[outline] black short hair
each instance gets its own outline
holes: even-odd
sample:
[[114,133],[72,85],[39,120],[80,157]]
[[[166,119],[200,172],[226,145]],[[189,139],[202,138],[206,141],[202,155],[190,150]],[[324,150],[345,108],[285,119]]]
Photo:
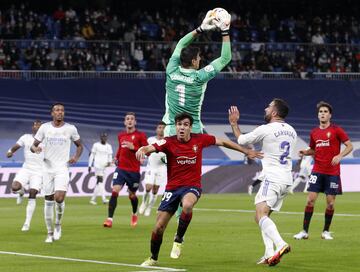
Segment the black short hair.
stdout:
[[40,123],[41,125],[42,121],[38,119],[37,119],[33,121],[33,124],[38,123]]
[[275,108],[276,108],[277,114],[279,117],[285,119],[289,112],[289,107],[288,103],[284,100],[279,98],[274,98],[273,100]]
[[192,125],[194,120],[192,116],[188,113],[186,112],[182,112],[178,114],[177,114],[174,119],[175,120],[175,124],[176,123],[185,119],[189,119],[190,121],[190,125]]
[[52,104],[51,108],[51,112],[52,112],[55,106],[61,106],[65,107],[63,103],[59,102],[56,102]]
[[106,138],[108,135],[108,133],[106,132],[101,132],[100,135],[101,137],[105,136]]
[[331,115],[333,110],[332,106],[328,103],[324,101],[320,101],[317,105],[317,111],[318,113],[321,107],[325,107],[328,108],[328,109]]
[[124,118],[128,115],[132,115],[133,116],[136,118],[136,116],[135,112],[126,112]]
[[181,50],[180,57],[181,66],[185,68],[191,67],[192,65],[192,60],[196,59],[197,55],[200,53],[200,49],[199,47],[189,46],[187,47],[186,47]]
[[166,126],[166,123],[162,121],[159,121],[157,125],[157,126],[161,125]]

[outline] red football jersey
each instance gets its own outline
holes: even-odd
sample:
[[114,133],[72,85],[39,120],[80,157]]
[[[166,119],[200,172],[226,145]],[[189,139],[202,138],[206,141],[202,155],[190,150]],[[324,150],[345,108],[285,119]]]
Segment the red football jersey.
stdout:
[[154,144],[153,145],[158,152],[164,152],[167,156],[167,174],[168,182],[167,180],[166,190],[173,190],[182,187],[196,187],[201,188],[201,181],[202,151],[205,147],[216,144],[216,140],[214,136],[203,134],[191,134],[191,139],[186,143],[178,141],[177,136],[168,137]]
[[[136,172],[140,172],[140,162],[136,158],[135,154],[138,149],[142,146],[148,145],[147,140],[146,134],[142,132],[135,130],[133,133],[127,133],[126,131],[118,133],[118,137],[119,147],[115,157],[118,161],[118,168],[127,171]],[[131,150],[124,145],[121,144],[125,141],[132,142],[134,146],[134,150]]]
[[310,136],[310,143],[309,145],[311,149],[315,150],[314,165],[312,171],[318,173],[330,175],[340,175],[340,165],[331,165],[332,158],[339,154],[341,149],[341,144],[349,140],[349,138],[343,129],[335,125],[331,124],[328,128],[324,129],[319,128],[319,127],[312,130]]

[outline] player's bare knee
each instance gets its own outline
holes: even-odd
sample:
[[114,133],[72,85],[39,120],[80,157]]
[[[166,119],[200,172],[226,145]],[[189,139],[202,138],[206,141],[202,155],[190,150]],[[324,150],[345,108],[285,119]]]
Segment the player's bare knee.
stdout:
[[330,210],[334,210],[334,208],[335,202],[330,202],[328,203],[327,204],[327,209]]
[[17,181],[14,181],[12,184],[12,191],[15,192],[19,191],[22,187],[21,183]]
[[153,186],[152,191],[153,194],[156,195],[158,193],[159,187],[160,186]]

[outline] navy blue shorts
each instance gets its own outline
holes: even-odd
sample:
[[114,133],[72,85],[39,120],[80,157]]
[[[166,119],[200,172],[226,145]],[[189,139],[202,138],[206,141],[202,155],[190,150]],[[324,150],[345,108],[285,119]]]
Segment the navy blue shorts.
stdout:
[[165,211],[171,213],[175,213],[183,197],[188,193],[192,193],[199,199],[201,196],[202,189],[195,187],[182,187],[175,190],[169,191],[165,191],[158,209],[160,211]]
[[115,185],[119,185],[123,186],[126,182],[126,184],[131,192],[135,192],[138,190],[140,181],[140,173],[136,172],[132,172],[123,170],[118,168],[117,167],[113,175],[113,186]]
[[314,173],[314,172],[310,175],[309,179],[309,183],[308,192],[315,192],[317,193],[322,192],[326,194],[327,195],[341,195],[342,193],[342,189],[340,176],[334,175],[325,175],[327,174]]

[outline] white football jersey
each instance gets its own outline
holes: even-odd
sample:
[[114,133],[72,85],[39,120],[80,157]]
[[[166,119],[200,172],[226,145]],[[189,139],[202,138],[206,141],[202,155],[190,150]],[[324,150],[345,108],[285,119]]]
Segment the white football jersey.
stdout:
[[313,157],[311,156],[303,156],[300,164],[300,168],[303,169],[307,169],[307,172],[311,173],[312,167]]
[[30,148],[34,142],[34,138],[32,134],[25,134],[20,137],[16,143],[24,149],[24,159],[23,168],[25,168],[31,171],[42,171],[43,167],[44,156],[44,152],[43,151],[38,154],[36,153],[32,153],[30,149]]
[[241,145],[258,143],[262,143],[262,152],[264,153],[264,157],[262,160],[262,174],[266,180],[271,182],[289,185],[292,185],[293,181],[292,172],[292,160],[291,155],[296,144],[297,134],[293,127],[286,123],[282,122],[273,122],[258,127],[250,133],[240,135],[237,142]]
[[48,122],[41,125],[39,129],[34,138],[43,143],[44,157],[44,164],[46,168],[51,169],[59,169],[68,167],[68,163],[70,155],[71,142],[81,139],[75,126],[67,123],[60,127],[54,127],[52,122]]
[[93,161],[94,163],[94,167],[97,168],[101,169],[106,167],[108,163],[112,163],[112,157],[113,151],[111,145],[107,143],[103,144],[101,142],[97,142],[93,144],[90,157],[89,156],[89,160],[88,167],[92,166]]
[[[147,168],[157,168],[166,166],[166,154],[162,152],[152,152],[148,158]],[[153,137],[149,137],[147,140],[148,144],[153,144],[159,141],[154,135]]]

